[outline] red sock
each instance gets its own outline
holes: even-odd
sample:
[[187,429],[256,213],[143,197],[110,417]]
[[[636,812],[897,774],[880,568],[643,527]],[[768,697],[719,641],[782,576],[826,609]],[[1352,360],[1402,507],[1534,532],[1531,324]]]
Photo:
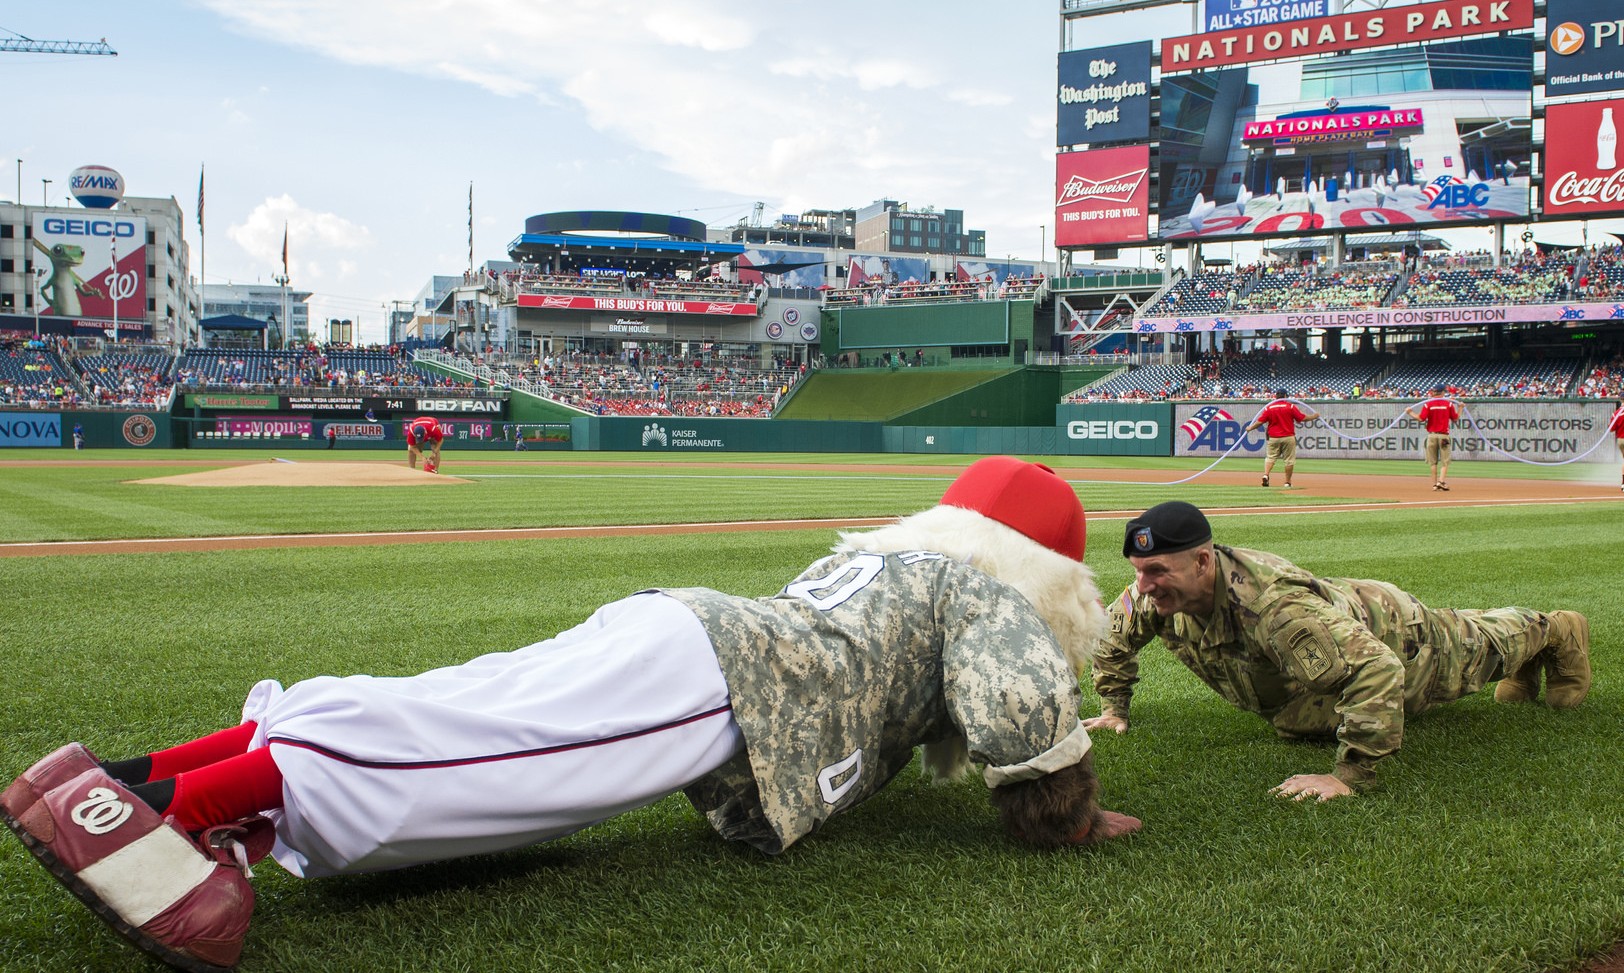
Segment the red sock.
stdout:
[[163,780],[247,753],[258,723],[246,722],[234,727],[219,731],[175,747],[155,752],[150,755],[151,767],[148,779],[152,781]]
[[188,831],[199,831],[209,826],[227,823],[265,811],[283,807],[282,775],[271,756],[271,749],[267,746],[181,774],[174,778],[175,789],[173,798],[165,813],[174,816],[181,827]]

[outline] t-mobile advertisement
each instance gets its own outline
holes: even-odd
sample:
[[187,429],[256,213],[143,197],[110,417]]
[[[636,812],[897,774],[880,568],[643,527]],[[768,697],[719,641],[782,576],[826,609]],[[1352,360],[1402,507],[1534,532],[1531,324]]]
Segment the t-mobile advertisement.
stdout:
[[1149,172],[1150,149],[1147,145],[1058,154],[1055,209],[1056,245],[1060,247],[1086,247],[1141,242],[1148,238]]
[[[1530,211],[1532,36],[1521,35],[1439,42],[1405,52],[1357,53],[1164,78],[1162,85],[1162,140],[1158,157],[1160,239],[1229,238],[1437,225],[1452,226],[1527,221]],[[1406,72],[1435,78],[1432,86],[1411,85]],[[1429,65],[1457,63],[1461,68],[1442,73]]]
[[1546,106],[1546,169],[1544,211],[1546,217],[1624,212],[1624,158],[1618,153],[1618,127],[1624,124],[1624,98]]

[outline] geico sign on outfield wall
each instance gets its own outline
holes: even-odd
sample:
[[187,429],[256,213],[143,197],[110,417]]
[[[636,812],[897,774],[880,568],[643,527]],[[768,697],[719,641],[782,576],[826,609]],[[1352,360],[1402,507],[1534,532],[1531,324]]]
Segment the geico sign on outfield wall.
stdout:
[[1534,21],[1533,0],[1445,0],[1434,2],[1306,20],[1280,26],[1251,27],[1166,39],[1162,44],[1161,71],[1170,72],[1208,69],[1228,65],[1299,57],[1368,48],[1531,28]]
[[1160,424],[1152,420],[1074,420],[1067,423],[1067,436],[1072,439],[1130,439],[1153,440],[1160,434]]
[[1056,409],[1056,423],[1074,455],[1169,455],[1171,440],[1171,409],[1166,403],[1132,404],[1104,403],[1059,404]]

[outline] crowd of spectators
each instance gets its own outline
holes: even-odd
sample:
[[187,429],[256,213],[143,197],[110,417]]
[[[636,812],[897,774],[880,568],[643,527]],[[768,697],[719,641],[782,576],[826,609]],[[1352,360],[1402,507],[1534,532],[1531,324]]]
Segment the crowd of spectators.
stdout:
[[34,407],[61,407],[82,405],[85,401],[84,391],[58,354],[62,343],[59,339],[29,337],[6,339],[0,343],[0,404]]
[[[758,296],[759,286],[713,276],[701,279],[671,275],[603,273],[542,273],[539,269],[528,266],[501,272],[484,271],[489,279],[499,280],[522,293],[580,296],[739,301],[751,300]],[[465,275],[465,282],[471,283],[479,272]]]
[[825,306],[865,306],[891,304],[1021,300],[1033,299],[1045,280],[1045,276],[1040,273],[1033,276],[1010,275],[998,282],[992,274],[964,280],[948,279],[923,282],[913,278],[892,282],[871,278],[856,286],[824,289]]
[[805,366],[777,356],[765,365],[751,356],[713,356],[696,359],[630,349],[617,354],[575,351],[516,360],[490,354],[475,359],[475,365],[486,365],[543,387],[551,398],[592,414],[611,415],[762,417],[770,415],[784,394],[805,375]]

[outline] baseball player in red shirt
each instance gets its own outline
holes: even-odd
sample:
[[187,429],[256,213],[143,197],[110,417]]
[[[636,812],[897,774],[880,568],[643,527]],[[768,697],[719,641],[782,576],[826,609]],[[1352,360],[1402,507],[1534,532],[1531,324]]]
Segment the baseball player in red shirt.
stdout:
[[[1621,459],[1624,459],[1624,398],[1621,398],[1610,421],[1609,429],[1617,439]],[[1624,490],[1624,480],[1621,480],[1621,490]]]
[[882,789],[922,749],[925,768],[946,778],[978,768],[1008,833],[1031,847],[1053,849],[1096,843],[1139,830],[1140,820],[1100,808],[1089,735],[1080,722],[1078,678],[1106,629],[1105,616],[1085,553],[1086,515],[1072,486],[1046,467],[1005,456],[981,459],[952,483],[939,505],[872,532],[852,533],[772,597],[751,599],[702,588],[651,588],[604,606],[582,624],[536,644],[405,677],[315,677],[286,686],[268,679],[251,688],[238,726],[128,760],[101,762],[81,744],[69,744],[38,762],[0,793],[0,816],[45,867],[125,938],[173,966],[216,973],[237,963],[254,907],[246,866],[268,853],[297,877],[349,874],[511,849],[559,838],[682,790],[720,835],[775,855]]
[[1287,390],[1283,387],[1276,390],[1276,398],[1264,407],[1253,422],[1245,430],[1249,432],[1266,425],[1267,442],[1265,463],[1262,478],[1262,487],[1270,486],[1270,474],[1278,458],[1284,471],[1284,489],[1291,489],[1296,453],[1295,424],[1301,421],[1308,421],[1319,418],[1318,412],[1304,413],[1296,404],[1287,399]]
[[1459,408],[1454,401],[1446,397],[1446,387],[1440,383],[1433,388],[1431,397],[1405,410],[1408,415],[1427,426],[1428,435],[1423,452],[1432,472],[1435,491],[1449,491],[1446,476],[1451,453],[1450,430],[1451,422],[1460,418]]
[[431,455],[424,461],[424,471],[430,473],[437,472],[441,457],[441,446],[444,436],[444,429],[433,416],[421,416],[408,423],[404,428],[408,451],[408,461],[411,468],[416,470],[418,460],[422,455],[423,447],[427,444],[431,449]]

